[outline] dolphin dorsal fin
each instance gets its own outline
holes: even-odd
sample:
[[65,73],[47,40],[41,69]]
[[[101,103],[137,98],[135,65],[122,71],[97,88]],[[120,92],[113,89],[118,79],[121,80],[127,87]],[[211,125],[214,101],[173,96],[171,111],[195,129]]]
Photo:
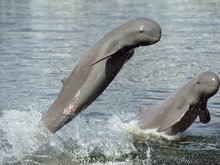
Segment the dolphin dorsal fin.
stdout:
[[140,105],[139,108],[139,113],[143,113],[149,111],[149,108],[145,105]]
[[64,84],[65,84],[68,78],[69,77],[66,77],[64,78],[60,81]]

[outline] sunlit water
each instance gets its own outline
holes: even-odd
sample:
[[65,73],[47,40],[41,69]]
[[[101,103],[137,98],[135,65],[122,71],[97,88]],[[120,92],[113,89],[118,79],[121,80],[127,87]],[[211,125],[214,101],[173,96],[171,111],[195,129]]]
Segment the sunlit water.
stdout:
[[[159,103],[177,88],[181,86],[192,77],[204,71],[210,70],[220,75],[220,1],[208,1],[170,0],[166,1],[158,0],[153,1],[143,0],[130,1],[124,0],[108,1],[44,0],[16,1],[0,0],[0,145],[0,164],[20,164],[22,159],[25,164],[95,164],[99,165],[106,164],[220,164],[220,97],[219,93],[209,100],[208,105],[211,115],[211,122],[207,124],[202,124],[197,120],[184,134],[173,137],[169,137],[162,134],[156,134],[154,130],[143,131],[131,124],[124,124],[124,121],[129,120],[137,114],[139,105],[146,104],[150,107]],[[69,74],[78,61],[93,43],[105,33],[122,23],[137,17],[146,17],[154,19],[162,26],[163,34],[160,42],[152,46],[138,48],[133,57],[123,68],[116,78],[99,98],[93,104],[61,130],[52,136],[38,124],[42,114],[46,112],[57,96],[61,88],[60,80]],[[46,138],[39,138],[37,133],[47,134]]]

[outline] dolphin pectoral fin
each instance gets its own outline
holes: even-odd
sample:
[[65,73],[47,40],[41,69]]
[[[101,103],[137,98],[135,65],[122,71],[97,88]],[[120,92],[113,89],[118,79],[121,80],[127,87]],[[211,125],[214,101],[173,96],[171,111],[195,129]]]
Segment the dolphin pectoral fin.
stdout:
[[168,114],[166,114],[166,117],[162,123],[159,127],[157,131],[159,132],[163,132],[174,125],[181,120],[181,119],[189,109],[189,107],[190,106],[186,105],[178,109],[175,109],[177,108],[169,110]]
[[210,115],[210,114],[207,108],[206,108],[202,110],[201,110],[199,114],[200,121],[201,123],[205,123],[205,124],[209,122],[211,118]]
[[[98,58],[89,65],[92,66],[108,58],[110,58],[110,57],[115,55],[118,54],[120,55],[122,50],[124,49],[121,49],[120,47],[116,49],[112,49],[109,53],[104,56],[100,58]],[[126,57],[125,63],[130,60],[134,53],[134,49],[132,49],[126,52],[121,53],[125,55],[124,56]]]
[[134,53],[134,49],[129,49],[131,50],[126,51],[126,49],[121,46],[120,45],[118,42],[112,42],[107,51],[102,53],[104,54],[103,55],[94,60],[92,58],[92,61],[90,61],[90,66],[92,66],[106,59],[111,57],[112,56],[117,55],[121,55],[121,54],[125,56],[126,58],[125,63],[130,60],[130,59],[133,55]]
[[149,108],[145,105],[140,105],[139,109],[139,113],[143,113],[149,111]]
[[134,49],[131,49],[131,50],[127,52],[126,56],[126,60],[125,63],[126,63],[132,58],[134,53]]
[[103,52],[104,55],[100,57],[99,57],[93,61],[92,61],[90,66],[92,66],[108,58],[111,58],[109,57],[115,54],[119,51],[120,51],[121,47],[117,46],[118,43],[114,42],[109,46],[109,51],[108,49],[105,55]]
[[90,66],[92,66],[108,58],[111,58],[109,57],[113,55],[111,53],[110,55],[103,57],[105,58],[98,59],[91,64]]

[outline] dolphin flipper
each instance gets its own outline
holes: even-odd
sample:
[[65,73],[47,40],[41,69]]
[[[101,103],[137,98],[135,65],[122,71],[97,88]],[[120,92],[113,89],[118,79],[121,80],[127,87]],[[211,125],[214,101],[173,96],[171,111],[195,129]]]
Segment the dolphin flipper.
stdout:
[[108,55],[102,58],[98,59],[93,62],[91,62],[93,63],[89,65],[92,66],[108,58],[110,58],[110,56],[111,56],[116,52],[111,53],[113,54],[108,54]]
[[173,110],[169,110],[170,115],[167,115],[167,118],[165,118],[163,124],[159,126],[158,130],[156,131],[161,132],[162,132],[166,130],[174,125],[179,121],[181,120],[181,119],[189,109],[189,106],[188,105],[184,105],[184,106],[178,109],[174,108]]
[[207,108],[203,109],[202,109],[199,114],[200,121],[201,123],[205,123],[205,124],[209,122],[211,118],[210,115],[210,114]]
[[92,66],[101,61],[105,60],[105,59],[110,57],[111,56],[115,54],[119,51],[120,51],[121,47],[120,47],[118,42],[112,42],[110,46],[109,45],[109,49],[108,49],[106,54],[103,55],[105,56],[101,56],[94,60],[95,59],[91,59],[90,66]]

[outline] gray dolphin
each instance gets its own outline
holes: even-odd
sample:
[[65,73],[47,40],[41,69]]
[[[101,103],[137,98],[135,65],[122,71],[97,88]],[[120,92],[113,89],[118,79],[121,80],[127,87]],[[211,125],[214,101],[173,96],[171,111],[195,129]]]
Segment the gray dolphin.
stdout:
[[96,42],[79,62],[75,67],[70,76],[62,80],[63,86],[61,91],[58,97],[49,109],[47,113],[43,116],[41,120],[45,126],[49,129],[50,132],[54,133],[74,118],[78,114],[95,100],[104,90],[114,78],[120,70],[125,62],[129,60],[132,56],[134,52],[134,48],[141,46],[145,46],[153,44],[159,41],[161,36],[161,27],[155,21],[148,19],[142,18],[138,18],[123,24],[106,34]]
[[144,106],[140,106],[140,114],[136,118],[138,121],[138,126],[143,129],[151,129],[156,128],[158,132],[164,132],[170,135],[174,135],[180,132],[184,132],[194,121],[198,115],[201,123],[208,123],[210,120],[210,116],[209,112],[207,108],[207,102],[209,98],[216,94],[219,88],[220,81],[218,76],[212,72],[208,71],[202,73],[194,78],[183,86],[177,90],[164,101],[162,103],[150,110],[149,110]]

